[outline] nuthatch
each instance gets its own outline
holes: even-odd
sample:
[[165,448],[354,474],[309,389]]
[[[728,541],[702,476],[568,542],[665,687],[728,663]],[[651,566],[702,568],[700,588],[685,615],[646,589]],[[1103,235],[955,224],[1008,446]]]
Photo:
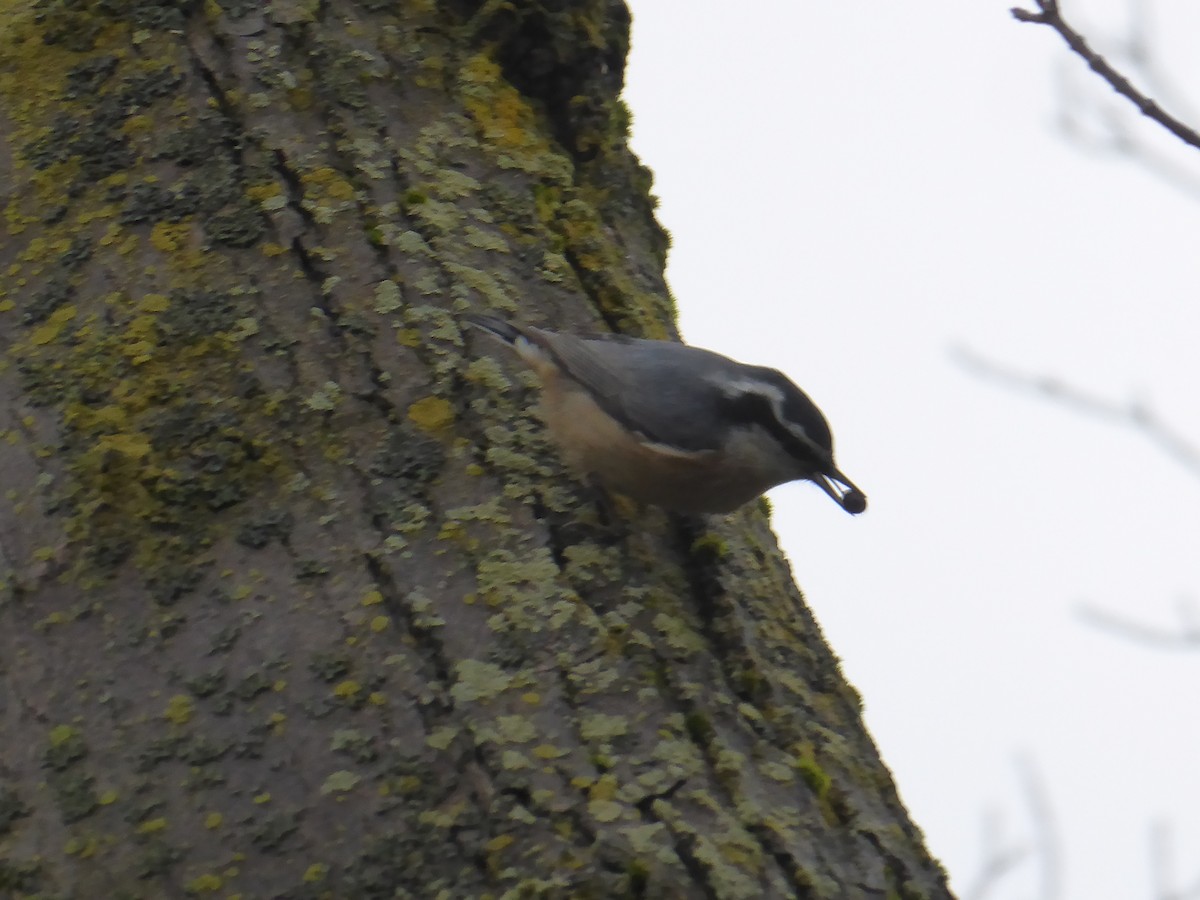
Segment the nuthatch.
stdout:
[[464,320],[508,343],[539,376],[542,388],[542,416],[572,469],[636,500],[683,512],[720,513],[731,511],[776,485],[793,480],[812,480],[848,513],[859,514],[867,507],[865,496],[834,464],[831,430],[817,406],[782,373],[771,368],[745,365],[711,351],[676,343],[608,334],[579,336],[512,324],[490,316],[468,315]]

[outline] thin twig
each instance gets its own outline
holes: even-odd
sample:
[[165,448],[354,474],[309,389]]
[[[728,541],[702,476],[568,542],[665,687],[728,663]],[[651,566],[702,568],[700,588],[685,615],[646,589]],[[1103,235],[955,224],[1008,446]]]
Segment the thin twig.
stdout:
[[1041,860],[1041,900],[1058,900],[1062,893],[1064,861],[1056,818],[1051,805],[1049,792],[1037,767],[1031,759],[1022,757],[1017,760],[1017,770],[1026,798],[1034,828],[1037,833],[1035,844]]
[[1006,845],[997,817],[990,816],[984,820],[983,844],[984,848],[984,862],[972,886],[962,893],[963,900],[985,900],[992,890],[1022,863],[1029,855],[1028,848],[1018,845]]
[[1200,478],[1200,449],[1181,433],[1173,428],[1141,400],[1121,403],[1093,395],[1053,378],[1024,374],[987,359],[964,347],[957,347],[952,351],[962,365],[980,375],[1020,389],[1035,393],[1080,412],[1130,427],[1140,431],[1194,475]]
[[1154,881],[1153,900],[1196,900],[1200,895],[1200,882],[1194,884],[1190,887],[1175,888],[1173,884],[1175,880],[1173,876],[1173,833],[1169,822],[1155,822],[1150,835],[1150,850],[1152,874]]
[[[1135,129],[1122,99],[1097,98],[1092,91],[1082,89],[1083,77],[1066,57],[1056,68],[1058,102],[1057,125],[1068,141],[1087,153],[1125,156],[1174,188],[1200,199],[1200,179],[1190,166],[1183,164],[1175,154],[1167,152],[1151,139],[1152,135]],[[1186,113],[1182,118],[1192,122],[1198,119],[1174,83],[1156,65],[1157,56],[1152,37],[1150,0],[1131,0],[1134,7],[1131,11],[1128,36],[1118,42],[1120,59],[1110,54],[1111,63],[1122,67],[1144,84],[1143,92],[1153,94],[1158,103]]]
[[1159,124],[1189,146],[1200,149],[1200,134],[1163,110],[1157,103],[1133,86],[1127,78],[1114,68],[1098,53],[1089,46],[1083,36],[1067,24],[1060,11],[1057,0],[1035,0],[1037,12],[1013,6],[1011,13],[1018,21],[1046,25],[1058,33],[1071,49],[1079,56],[1117,92],[1133,103],[1141,113]]
[[1040,873],[1040,900],[1060,900],[1063,888],[1063,853],[1056,819],[1048,791],[1035,763],[1031,759],[1021,756],[1014,761],[1034,835],[1031,847],[1007,844],[999,834],[999,829],[990,827],[991,823],[985,820],[985,863],[972,888],[962,895],[970,900],[981,900],[1032,853],[1037,857]]
[[1165,628],[1147,624],[1123,617],[1091,605],[1083,605],[1078,610],[1078,616],[1091,626],[1114,633],[1124,639],[1146,644],[1157,650],[1171,650],[1194,651],[1200,649],[1200,627],[1194,621],[1194,607],[1179,609],[1179,625],[1175,628]]

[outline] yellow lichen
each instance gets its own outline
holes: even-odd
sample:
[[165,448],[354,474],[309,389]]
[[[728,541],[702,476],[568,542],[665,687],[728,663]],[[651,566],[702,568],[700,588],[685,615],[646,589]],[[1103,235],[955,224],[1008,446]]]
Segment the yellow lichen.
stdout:
[[489,852],[497,852],[506,848],[515,842],[515,838],[508,834],[504,834],[494,837],[485,844],[485,849]]
[[176,223],[158,222],[152,227],[149,239],[152,246],[164,253],[172,253],[185,246],[188,237],[193,227],[190,223]]
[[219,875],[212,873],[208,873],[191,880],[186,886],[186,890],[190,893],[213,893],[220,890],[224,884],[223,878]]
[[145,835],[158,833],[166,830],[167,826],[167,820],[161,816],[142,823],[137,827],[137,833]]
[[445,430],[454,422],[455,416],[453,408],[449,402],[442,398],[431,396],[417,401],[410,405],[408,411],[408,418],[424,431],[429,432],[437,432]]
[[358,695],[362,690],[362,686],[358,681],[352,680],[345,680],[334,686],[333,693],[343,699],[351,699]]
[[313,863],[307,867],[303,875],[302,880],[307,884],[323,881],[327,876],[329,870],[329,866],[323,863]]
[[75,306],[65,306],[55,311],[44,324],[33,331],[29,339],[32,344],[39,346],[48,345],[57,339],[64,326],[78,314]]
[[68,725],[58,725],[51,729],[50,734],[50,742],[52,747],[59,747],[76,738],[79,733],[77,729]]
[[188,695],[178,694],[172,697],[163,713],[163,717],[177,725],[183,725],[190,721],[194,714],[194,703]]

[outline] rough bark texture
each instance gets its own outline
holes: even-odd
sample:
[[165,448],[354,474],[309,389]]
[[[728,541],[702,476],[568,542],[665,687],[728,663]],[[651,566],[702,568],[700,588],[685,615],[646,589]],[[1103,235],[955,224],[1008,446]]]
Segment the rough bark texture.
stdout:
[[620,0],[513,2],[0,0],[0,626],[0,896],[73,898],[948,897],[942,872],[926,853],[860,720],[859,705],[794,586],[760,507],[702,525],[617,503],[614,521],[600,522],[593,496],[565,475],[530,411],[529,381],[498,347],[462,334],[455,314],[490,309],[538,322],[669,337],[672,309],[661,277],[666,241],[652,217],[648,175],[627,150],[620,90],[630,22]]

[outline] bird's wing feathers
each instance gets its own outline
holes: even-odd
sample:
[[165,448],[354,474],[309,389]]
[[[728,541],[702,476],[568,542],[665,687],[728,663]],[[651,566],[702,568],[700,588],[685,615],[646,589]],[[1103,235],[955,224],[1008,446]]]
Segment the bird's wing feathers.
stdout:
[[704,426],[706,409],[720,402],[719,393],[702,380],[681,383],[677,378],[667,377],[658,342],[620,336],[577,337],[572,335],[538,331],[539,344],[552,353],[567,374],[586,388],[603,410],[631,431],[643,437],[647,443],[687,453],[700,453],[717,449],[712,436]]

